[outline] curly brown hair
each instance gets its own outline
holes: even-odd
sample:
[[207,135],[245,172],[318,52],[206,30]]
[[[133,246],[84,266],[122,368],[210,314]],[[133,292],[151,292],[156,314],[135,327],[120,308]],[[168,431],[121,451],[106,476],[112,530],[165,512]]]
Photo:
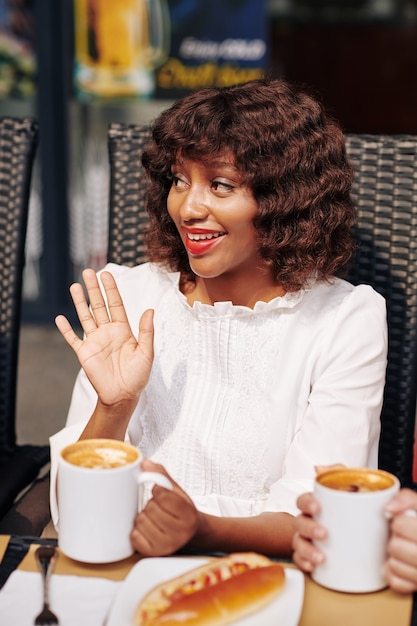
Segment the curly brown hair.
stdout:
[[195,280],[189,265],[187,254],[177,230],[167,211],[167,198],[171,184],[170,169],[178,154],[192,160],[206,160],[225,151],[234,155],[235,165],[252,191],[260,209],[253,222],[258,235],[260,258],[287,292],[300,289],[313,274],[323,281],[339,273],[348,264],[354,249],[351,228],[355,221],[355,209],[350,195],[353,175],[352,168],[346,156],[344,135],[339,125],[326,112],[318,100],[306,91],[281,79],[258,79],[246,83],[220,88],[206,88],[185,96],[159,115],[152,127],[152,137],[143,154],[142,162],[150,178],[148,201],[150,227],[146,236],[149,259],[181,273],[185,280]]

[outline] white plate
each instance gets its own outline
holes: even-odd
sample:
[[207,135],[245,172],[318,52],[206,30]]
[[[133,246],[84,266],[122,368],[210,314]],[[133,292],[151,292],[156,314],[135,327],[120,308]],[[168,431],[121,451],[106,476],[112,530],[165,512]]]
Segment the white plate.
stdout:
[[[133,619],[136,607],[139,601],[150,589],[166,580],[170,579],[207,562],[207,559],[199,558],[157,557],[159,558],[147,558],[140,561],[134,566],[122,585],[106,621],[106,626],[134,626]],[[263,609],[237,622],[241,626],[275,626],[280,623],[286,626],[297,626],[301,612],[304,594],[304,575],[297,569],[285,568],[286,582],[283,590],[274,601],[269,604]]]

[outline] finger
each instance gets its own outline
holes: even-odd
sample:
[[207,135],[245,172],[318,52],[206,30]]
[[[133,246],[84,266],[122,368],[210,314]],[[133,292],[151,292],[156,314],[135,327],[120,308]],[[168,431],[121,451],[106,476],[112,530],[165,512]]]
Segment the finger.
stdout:
[[182,516],[180,524],[178,520],[160,509],[158,505],[152,499],[147,505],[144,511],[136,517],[134,529],[132,530],[131,537],[132,545],[142,554],[148,556],[165,555],[170,554],[181,547],[191,538],[192,534],[189,525],[184,524],[186,517]]
[[318,514],[320,510],[319,504],[317,500],[312,493],[305,493],[298,497],[297,501],[297,505],[300,510],[303,514],[312,516]]
[[105,271],[100,276],[107,298],[108,307],[112,321],[119,322],[126,322],[128,321],[124,305],[115,281],[114,278],[110,272]]
[[387,552],[389,556],[402,562],[408,566],[411,566],[417,573],[417,546],[414,533],[410,533],[406,536],[400,534],[396,532],[390,537],[387,547]]
[[294,549],[293,559],[303,570],[311,572],[315,566],[323,562],[324,560],[324,555],[316,546],[296,532],[293,538],[293,551]]
[[191,525],[197,530],[198,518],[198,513],[194,505],[188,495],[181,489],[168,490],[156,484],[152,490],[152,498],[148,504],[149,507],[148,512],[151,519],[156,513],[165,526],[169,524],[172,528],[173,523],[177,529],[190,528]]
[[417,569],[408,566],[398,559],[393,558],[389,558],[384,567],[384,575],[389,585],[395,590],[404,593],[408,593],[417,590]]
[[411,593],[417,590],[417,586],[409,581],[404,580],[394,575],[390,574],[385,574],[386,580],[389,586],[392,590],[397,592],[406,594]]
[[108,324],[110,320],[107,308],[101,289],[99,285],[97,275],[95,271],[89,268],[84,270],[82,274],[85,286],[87,290],[90,303],[90,307],[95,320],[96,326],[106,324]]
[[387,561],[387,563],[392,573],[399,577],[412,581],[417,585],[417,569],[415,565],[405,561],[402,557],[394,557],[390,556]]
[[162,556],[161,552],[157,550],[159,534],[153,526],[145,519],[142,513],[135,519],[135,525],[130,536],[131,542],[136,551],[145,556]]
[[145,511],[146,517],[157,528],[163,533],[168,528],[177,532],[194,524],[196,518],[196,514],[191,506],[182,496],[176,492],[167,490],[159,486],[155,486],[153,490],[153,497],[147,504]]
[[149,537],[143,530],[134,529],[130,536],[131,543],[135,550],[144,557],[154,557],[167,556],[172,554],[182,547],[186,542],[185,540],[182,544],[174,541],[174,538],[167,536],[162,537],[151,528]]
[[301,557],[301,556],[298,552],[294,552],[292,556],[292,559],[295,564],[299,567],[299,569],[305,572],[309,573],[313,572],[315,568],[315,564],[310,560],[305,559]]
[[[162,465],[154,462],[149,459],[142,459],[141,466],[142,471],[159,473],[167,478],[172,485],[172,489],[167,489],[163,486],[155,484],[152,489],[152,495],[157,496],[156,500],[160,501],[162,499],[159,496],[164,493],[167,494],[171,494],[175,493],[174,501],[187,502],[191,503],[192,501],[180,486],[165,469]],[[170,512],[171,512],[169,503],[165,508]],[[181,497],[180,501],[178,498],[178,493]]]
[[336,463],[335,464],[325,465],[316,465],[315,468],[317,474],[331,469],[336,469],[346,467],[342,464]]
[[85,334],[89,334],[95,331],[97,327],[95,320],[88,305],[82,285],[78,283],[75,283],[70,286],[70,292],[81,326]]
[[401,489],[391,500],[386,507],[386,510],[394,514],[400,513],[406,511],[407,509],[412,510],[417,510],[417,493],[409,489]]
[[324,540],[327,536],[327,532],[325,528],[319,524],[312,518],[307,516],[301,515],[295,518],[294,523],[295,528],[297,533],[306,539],[311,540]]
[[[186,492],[181,487],[171,476],[162,465],[155,463],[148,459],[142,459],[141,466],[142,471],[159,473],[167,478],[172,485],[172,489],[168,489],[161,485],[155,484],[152,489],[152,494],[160,495],[161,493],[170,494],[176,494],[174,497],[174,501],[192,503],[192,501]],[[166,510],[170,510],[170,505],[168,505]],[[178,500],[178,493],[182,497]]]
[[390,524],[391,538],[389,544],[389,548],[398,550],[402,549],[406,551],[409,558],[416,562],[417,566],[417,517],[411,517],[406,513],[400,513],[395,515]]
[[164,475],[171,481],[173,485],[176,485],[175,481],[174,481],[165,469],[163,465],[154,462],[149,459],[145,458],[141,461],[141,468],[143,471],[154,472],[158,472]]
[[192,505],[180,495],[171,491],[164,490],[160,487],[155,487],[156,494],[148,503],[141,517],[143,523],[159,533],[159,540],[163,540],[171,545],[171,539],[178,545],[178,541],[182,545],[194,535],[198,526],[198,513],[194,506]]
[[139,337],[138,339],[140,348],[145,355],[150,359],[153,359],[154,349],[154,324],[153,326],[154,311],[151,309],[147,309],[142,315],[139,324]]
[[57,315],[55,319],[55,323],[58,329],[65,340],[71,347],[76,353],[83,342],[74,331],[71,325],[65,316],[61,315]]

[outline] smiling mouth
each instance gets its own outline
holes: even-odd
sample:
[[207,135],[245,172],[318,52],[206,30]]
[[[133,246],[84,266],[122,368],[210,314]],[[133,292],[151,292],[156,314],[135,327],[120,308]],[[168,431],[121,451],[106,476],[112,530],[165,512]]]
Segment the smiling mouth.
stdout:
[[224,232],[218,232],[214,233],[199,234],[195,233],[187,233],[187,238],[191,240],[192,241],[198,242],[199,241],[203,241],[215,239],[221,236],[227,234]]
[[222,237],[226,235],[226,232],[196,233],[186,232],[185,246],[189,254],[195,256],[199,256],[204,254],[209,251],[212,247],[216,246]]

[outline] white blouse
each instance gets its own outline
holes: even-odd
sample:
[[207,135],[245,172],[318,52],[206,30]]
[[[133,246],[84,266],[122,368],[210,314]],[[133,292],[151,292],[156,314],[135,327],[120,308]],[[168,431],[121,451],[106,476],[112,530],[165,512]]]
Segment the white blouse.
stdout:
[[[128,438],[147,457],[162,464],[192,498],[199,510],[221,516],[252,516],[264,511],[284,511],[297,514],[296,499],[299,494],[312,488],[316,465],[343,463],[351,466],[376,465],[387,351],[386,309],[384,299],[369,286],[353,286],[340,278],[328,283],[315,281],[304,290],[256,304],[253,309],[222,301],[209,306],[198,302],[191,307],[179,289],[179,274],[167,272],[153,263],[130,268],[110,264],[105,268],[114,274],[135,336],[141,314],[147,308],[155,308],[155,357],[150,380],[129,423]],[[52,474],[55,478],[57,451],[78,438],[95,407],[96,395],[82,370],[75,384],[66,427],[51,438]],[[53,520],[57,521],[54,480],[52,480],[51,501]]]

